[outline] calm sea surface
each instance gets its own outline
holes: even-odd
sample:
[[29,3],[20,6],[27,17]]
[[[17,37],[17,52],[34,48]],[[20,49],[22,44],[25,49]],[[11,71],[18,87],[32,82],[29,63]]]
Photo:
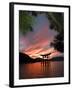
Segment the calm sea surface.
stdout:
[[22,79],[28,79],[31,78],[29,79],[34,78],[43,78],[50,77],[48,78],[52,77],[50,78],[55,77],[63,77],[64,75],[64,61],[46,61],[42,62],[38,62],[34,63],[22,64],[19,66],[19,78]]

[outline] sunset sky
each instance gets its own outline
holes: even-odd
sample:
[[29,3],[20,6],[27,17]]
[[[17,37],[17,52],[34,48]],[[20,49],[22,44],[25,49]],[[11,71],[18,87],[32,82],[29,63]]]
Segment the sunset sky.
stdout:
[[20,33],[20,40],[19,44],[20,48],[19,46],[20,52],[21,52],[25,53],[31,57],[34,58],[40,57],[41,59],[41,56],[39,55],[43,54],[47,54],[51,52],[55,52],[51,54],[50,57],[55,57],[53,56],[61,55],[61,53],[55,50],[53,50],[55,49],[51,47],[50,44],[53,40],[55,35],[57,35],[57,32],[54,30],[50,30],[49,26],[49,22],[47,16],[46,18],[45,14],[40,14],[36,17],[35,21],[36,19],[36,24],[33,25],[33,31],[30,31],[24,35],[23,35],[21,31]]

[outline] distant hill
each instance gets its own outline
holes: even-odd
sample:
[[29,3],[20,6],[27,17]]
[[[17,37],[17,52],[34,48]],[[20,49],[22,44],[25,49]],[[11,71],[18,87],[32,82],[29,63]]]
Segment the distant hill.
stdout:
[[26,54],[20,52],[19,55],[19,62],[22,63],[27,63],[33,60],[33,59]]
[[51,59],[47,59],[37,58],[34,60],[38,62],[41,61],[60,61],[64,60],[64,57],[62,56],[58,57],[54,57]]
[[48,60],[52,61],[60,61],[64,60],[64,57],[62,56],[58,56],[60,57],[52,57],[54,58]]
[[32,63],[44,61],[60,61],[64,60],[64,57],[55,57],[51,59],[47,60],[49,59],[45,59],[39,58],[33,59],[27,55],[28,54],[22,53],[20,51],[19,56],[19,63],[22,63],[20,64],[25,63]]
[[[39,58],[35,58],[37,59],[33,59],[37,62],[42,61],[46,59]],[[47,60],[48,60],[48,59],[47,58]]]

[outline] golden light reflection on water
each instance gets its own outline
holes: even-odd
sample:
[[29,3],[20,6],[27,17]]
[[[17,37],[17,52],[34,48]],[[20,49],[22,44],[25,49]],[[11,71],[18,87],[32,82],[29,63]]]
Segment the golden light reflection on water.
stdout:
[[63,61],[46,61],[44,62],[40,62],[34,63],[24,64],[20,65],[20,77],[18,78],[23,79],[35,78],[39,78],[52,77],[63,77],[64,75],[64,65]]

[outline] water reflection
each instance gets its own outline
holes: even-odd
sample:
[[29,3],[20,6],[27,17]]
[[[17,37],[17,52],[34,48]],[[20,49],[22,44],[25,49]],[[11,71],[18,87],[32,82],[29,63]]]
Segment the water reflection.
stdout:
[[21,63],[20,68],[19,72],[20,70],[19,74],[19,78],[21,79],[25,79],[29,78],[27,79],[32,78],[38,78],[51,77],[63,77],[64,75],[64,62],[62,61],[45,61],[43,62],[38,62],[34,63],[22,64]]

